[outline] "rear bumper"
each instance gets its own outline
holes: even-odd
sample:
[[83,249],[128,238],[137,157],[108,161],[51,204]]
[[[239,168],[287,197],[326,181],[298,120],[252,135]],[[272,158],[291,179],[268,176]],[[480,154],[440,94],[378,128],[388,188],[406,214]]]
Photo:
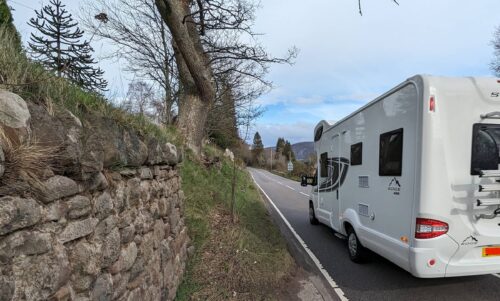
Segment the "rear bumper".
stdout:
[[410,267],[410,273],[416,277],[423,278],[429,278],[450,277],[478,275],[496,273],[500,273],[500,257],[488,258],[484,258],[479,255],[481,247],[471,248],[459,248],[459,245],[446,234],[441,237],[434,239],[416,241],[415,244],[419,247],[411,247],[409,251]]
[[479,275],[496,273],[500,273],[500,262],[492,263],[485,262],[469,263],[461,263],[459,262],[455,264],[453,263],[448,264],[446,271],[445,277],[469,276],[474,275]]
[[459,246],[452,238],[447,235],[443,235],[436,238],[421,240],[413,240],[413,246],[409,250],[410,273],[416,277],[423,278],[438,278],[445,277],[448,263],[457,251]]

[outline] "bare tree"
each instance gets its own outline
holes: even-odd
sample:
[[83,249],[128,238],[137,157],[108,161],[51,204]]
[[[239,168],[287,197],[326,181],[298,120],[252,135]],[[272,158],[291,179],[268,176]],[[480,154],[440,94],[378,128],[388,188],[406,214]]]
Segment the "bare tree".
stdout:
[[[234,93],[232,98],[237,103],[240,98],[244,100],[260,95],[265,87],[270,87],[270,83],[264,80],[268,64],[290,62],[297,52],[293,50],[284,58],[276,58],[269,56],[258,43],[252,43],[256,35],[251,29],[255,10],[257,6],[254,2],[241,0],[155,0],[158,8],[172,35],[182,94],[179,106],[179,126],[188,138],[188,143],[199,149],[205,130],[205,122],[209,116],[205,113],[211,110],[228,88]],[[259,82],[260,86],[254,84]]]
[[500,77],[500,25],[496,30],[493,41],[492,42],[494,49],[494,58],[491,63],[491,68],[493,72],[494,72],[496,76]]
[[122,103],[125,110],[131,113],[139,114],[145,116],[151,116],[152,114],[150,111],[155,100],[156,95],[153,87],[147,83],[143,81],[134,81],[129,84],[126,100]]
[[[132,72],[140,78],[153,82],[163,91],[164,104],[156,103],[156,108],[164,110],[158,113],[166,125],[172,122],[173,108],[177,99],[178,89],[177,75],[171,42],[171,36],[157,9],[153,0],[96,0],[87,3],[82,14],[83,23],[89,32],[94,32],[97,37],[111,41],[117,49],[106,57],[111,58],[121,58],[127,61],[127,70]],[[103,24],[97,21],[104,15],[107,21]]]

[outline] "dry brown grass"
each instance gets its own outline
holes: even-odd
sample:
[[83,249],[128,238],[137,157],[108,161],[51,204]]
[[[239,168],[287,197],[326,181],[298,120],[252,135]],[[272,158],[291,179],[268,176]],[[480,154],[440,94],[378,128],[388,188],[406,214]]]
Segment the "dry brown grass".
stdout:
[[[279,254],[268,254],[262,252],[269,251],[256,244],[249,246],[246,243],[250,234],[240,223],[231,223],[231,218],[228,210],[218,206],[209,214],[210,226],[210,235],[201,255],[201,264],[197,265],[193,271],[193,278],[202,288],[191,296],[191,300],[277,300],[280,290],[291,276],[291,270],[295,264],[287,251],[271,250]],[[281,258],[278,263],[282,266],[275,266],[271,260],[277,255]]]
[[43,198],[46,194],[46,190],[43,183],[44,175],[52,171],[52,167],[56,161],[58,148],[50,147],[39,144],[36,139],[32,138],[21,139],[19,135],[14,131],[0,127],[0,144],[3,150],[5,158],[5,170],[4,174],[0,179],[0,195],[15,194],[24,194],[29,193],[36,197]]

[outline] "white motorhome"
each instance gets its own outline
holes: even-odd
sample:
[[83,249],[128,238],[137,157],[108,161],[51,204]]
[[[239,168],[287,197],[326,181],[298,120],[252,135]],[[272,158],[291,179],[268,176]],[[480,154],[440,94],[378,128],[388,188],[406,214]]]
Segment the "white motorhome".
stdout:
[[318,158],[318,170],[315,177],[302,177],[302,185],[313,185],[310,197],[310,220],[312,224],[322,222],[346,237],[350,257],[353,261],[360,262],[368,248],[418,277],[443,277],[500,273],[500,79],[466,77],[460,78],[425,76],[420,75],[411,78],[332,125],[325,121],[319,122],[314,131],[315,150]]

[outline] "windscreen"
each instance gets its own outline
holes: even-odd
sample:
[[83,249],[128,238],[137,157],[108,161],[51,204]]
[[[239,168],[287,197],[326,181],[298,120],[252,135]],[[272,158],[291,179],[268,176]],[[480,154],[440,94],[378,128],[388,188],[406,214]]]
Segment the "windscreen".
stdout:
[[473,127],[472,148],[471,169],[471,175],[479,175],[481,170],[498,170],[499,160],[500,155],[499,151],[500,147],[500,125],[496,124],[474,124]]

